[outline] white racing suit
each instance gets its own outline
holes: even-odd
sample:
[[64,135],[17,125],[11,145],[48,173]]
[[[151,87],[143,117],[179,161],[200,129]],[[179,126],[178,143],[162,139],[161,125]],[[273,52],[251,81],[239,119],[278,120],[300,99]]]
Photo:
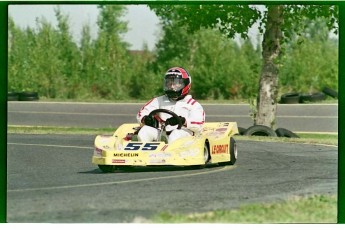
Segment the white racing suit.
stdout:
[[[181,129],[177,129],[177,125],[173,126],[166,126],[166,131],[169,135],[168,142],[170,143],[175,140],[179,138],[194,135],[201,132],[205,121],[205,113],[203,107],[190,95],[185,96],[183,99],[176,101],[171,100],[166,96],[164,95],[159,97],[154,98],[144,105],[138,113],[137,118],[138,122],[141,123],[144,116],[148,115],[152,111],[156,109],[166,109],[171,111],[175,113],[176,115],[184,117],[186,120],[185,126],[184,124]],[[138,137],[139,141],[148,142],[153,141],[157,141],[159,135],[159,131],[155,128],[145,125],[139,130]],[[166,113],[158,113],[158,116],[165,121],[172,116]]]

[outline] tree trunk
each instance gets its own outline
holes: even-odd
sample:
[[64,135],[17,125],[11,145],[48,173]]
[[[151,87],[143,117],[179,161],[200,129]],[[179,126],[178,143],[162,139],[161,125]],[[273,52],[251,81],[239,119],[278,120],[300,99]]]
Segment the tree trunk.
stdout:
[[257,99],[257,112],[254,121],[255,125],[264,125],[273,128],[275,124],[276,112],[277,108],[278,86],[278,60],[281,48],[280,43],[282,38],[281,27],[283,20],[283,6],[279,5],[272,6],[268,6],[267,22],[262,44],[262,49],[263,65],[259,85],[259,91]]

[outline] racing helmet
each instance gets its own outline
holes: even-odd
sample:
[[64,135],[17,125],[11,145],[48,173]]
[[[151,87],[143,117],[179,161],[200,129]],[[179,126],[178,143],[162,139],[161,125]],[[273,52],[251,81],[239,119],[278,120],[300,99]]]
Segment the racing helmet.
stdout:
[[166,73],[164,77],[164,81],[163,86],[165,95],[169,98],[173,100],[178,100],[182,99],[188,94],[191,87],[191,77],[187,71],[183,68],[179,67],[174,67],[169,69]]

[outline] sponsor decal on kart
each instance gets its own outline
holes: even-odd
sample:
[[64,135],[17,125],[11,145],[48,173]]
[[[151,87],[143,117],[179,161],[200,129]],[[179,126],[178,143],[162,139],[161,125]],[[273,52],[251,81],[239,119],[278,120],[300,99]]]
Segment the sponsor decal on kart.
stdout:
[[219,154],[228,153],[228,146],[229,148],[228,144],[223,144],[225,145],[214,145],[212,148],[212,154]]
[[98,156],[101,157],[102,155],[102,149],[100,149],[96,147],[94,149],[94,156]]
[[114,156],[115,157],[139,157],[139,153],[130,153],[126,152],[128,153],[114,153],[113,157]]
[[193,157],[197,155],[198,151],[199,150],[193,149],[191,150],[189,150],[181,152],[180,152],[179,156],[180,154],[180,157]]
[[124,159],[114,159],[113,158],[112,163],[126,163],[126,160]]
[[223,133],[227,131],[227,128],[218,128],[214,131],[216,132]]
[[162,164],[166,163],[165,159],[157,158],[159,159],[150,159],[149,162],[151,164]]
[[130,142],[125,146],[123,150],[144,150],[142,151],[156,150],[160,143],[155,143],[157,142],[152,143],[148,143],[134,142]]
[[165,144],[167,145],[163,145],[165,146],[159,151],[164,151],[169,145]]
[[158,152],[160,153],[151,153],[149,154],[149,158],[168,158],[172,156],[172,154],[170,153]]

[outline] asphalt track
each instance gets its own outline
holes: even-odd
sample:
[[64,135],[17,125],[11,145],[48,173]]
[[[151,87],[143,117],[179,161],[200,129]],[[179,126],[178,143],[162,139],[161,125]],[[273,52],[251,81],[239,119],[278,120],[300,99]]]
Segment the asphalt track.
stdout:
[[[72,127],[95,128],[115,128],[124,123],[133,123],[137,122],[135,118],[136,114],[144,103],[78,103],[72,102],[68,103],[60,102],[44,102],[38,101],[30,102],[10,101],[8,104],[8,125],[15,125],[40,126],[57,126]],[[285,128],[295,132],[338,133],[338,104],[278,104],[276,120],[276,128]],[[253,125],[253,120],[250,114],[251,112],[249,104],[203,104],[205,110],[207,122],[230,121],[237,122],[239,127],[247,128]]]
[[50,135],[8,134],[7,141],[8,177],[7,222],[13,223],[123,223],[144,222],[153,215],[165,211],[187,213],[235,208],[243,204],[269,202],[289,199],[295,196],[304,196],[314,194],[337,194],[338,169],[338,148],[334,146],[265,142],[261,142],[238,140],[238,160],[234,166],[211,166],[204,169],[178,168],[150,168],[119,172],[109,174],[101,173],[97,167],[91,163],[94,135]]

